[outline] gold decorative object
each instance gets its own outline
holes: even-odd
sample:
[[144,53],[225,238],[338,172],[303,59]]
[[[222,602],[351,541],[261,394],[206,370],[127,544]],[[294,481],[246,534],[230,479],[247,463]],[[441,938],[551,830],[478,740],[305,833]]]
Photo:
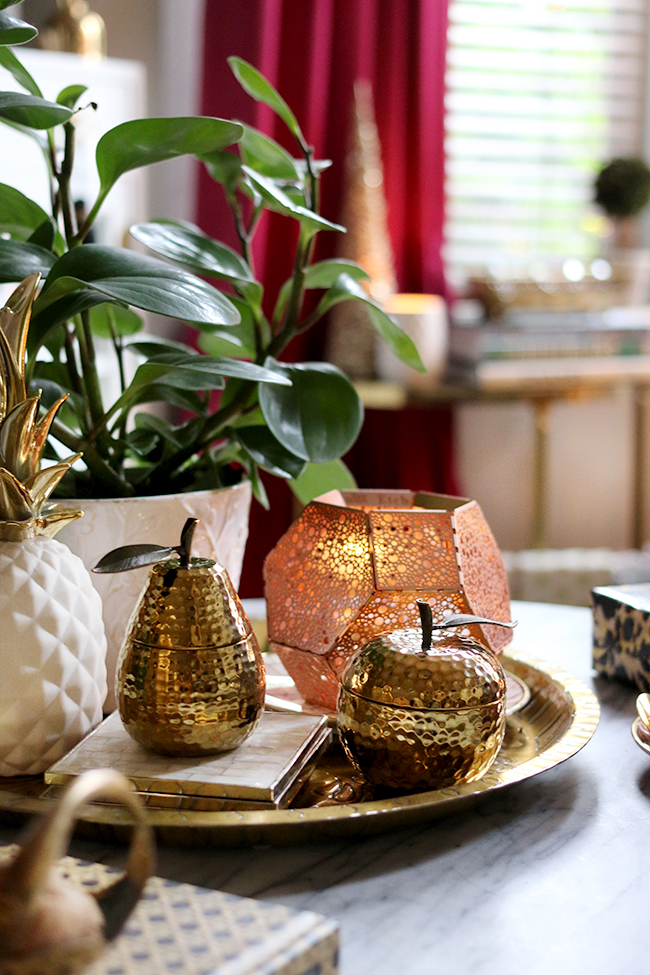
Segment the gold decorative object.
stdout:
[[65,461],[41,470],[41,464],[51,424],[67,396],[61,398],[39,419],[40,395],[28,397],[25,384],[25,353],[32,308],[40,280],[40,274],[36,273],[24,279],[0,311],[0,541],[20,541],[40,535],[52,537],[61,527],[82,516],[82,511],[45,506],[48,498],[64,475],[81,455],[76,453]]
[[[142,806],[128,781],[112,769],[94,770],[81,777],[63,794],[59,802],[26,835],[24,845],[8,864],[0,866],[0,975],[71,975],[82,970],[100,956],[121,930],[137,902],[154,865],[153,837]],[[74,821],[81,808],[93,798],[126,806],[136,821],[127,863],[126,875],[94,896],[89,891],[71,883],[55,869],[55,863],[66,851]]]
[[[396,276],[387,219],[387,207],[380,142],[376,123],[371,85],[367,80],[358,80],[354,86],[353,115],[347,156],[342,221],[347,229],[339,244],[339,256],[356,262],[370,275],[370,280],[361,284],[375,300],[382,301],[396,290]],[[374,373],[376,336],[365,305],[359,302],[346,302],[338,305],[331,311],[328,358],[354,377],[372,377]]]
[[[468,613],[503,621],[510,619],[509,587],[501,555],[478,504],[463,498],[405,491],[368,491],[334,492],[308,505],[266,558],[264,569],[270,648],[276,650],[305,701],[335,710],[339,680],[349,659],[376,634],[415,626],[419,623],[416,596],[430,602],[436,622],[453,613]],[[466,632],[498,653],[512,637],[499,626],[470,624]]]
[[505,731],[505,674],[495,655],[470,637],[446,632],[445,628],[480,622],[477,617],[461,615],[447,619],[434,630],[430,604],[418,600],[422,629],[401,630],[375,637],[351,659],[342,676],[337,717],[340,738],[348,758],[371,784],[404,793],[422,791],[478,780],[491,767],[502,744]]
[[57,0],[57,11],[50,22],[39,35],[39,46],[43,49],[76,53],[86,57],[97,58],[105,57],[107,53],[107,41],[105,24],[102,17],[91,11],[86,0]]
[[[316,774],[319,781],[317,796],[309,795],[309,782],[289,809],[215,812],[154,807],[150,801],[147,810],[148,820],[167,842],[181,845],[250,846],[255,843],[290,844],[372,834],[425,823],[466,809],[480,798],[554,768],[577,753],[590,740],[598,724],[599,706],[594,694],[580,681],[560,668],[511,653],[501,659],[505,669],[521,679],[531,690],[531,699],[523,709],[507,719],[504,743],[493,765],[480,780],[425,793],[378,799],[360,798],[355,783],[359,776],[347,763],[348,772],[342,774],[344,756],[338,743],[332,745],[319,763]],[[17,815],[32,815],[47,809],[53,800],[41,777],[0,781],[0,815],[15,821]],[[107,804],[91,804],[82,812],[83,830],[95,839],[99,829],[104,836],[120,836],[124,821],[120,810]],[[347,792],[352,801],[340,804],[333,793]],[[323,805],[323,790],[332,795],[333,805]],[[330,785],[322,785],[326,777]]]
[[65,395],[40,418],[40,394],[28,397],[25,382],[25,351],[31,314],[40,279],[37,273],[27,276],[0,310],[0,634],[0,775],[36,774],[43,771],[101,721],[102,706],[106,693],[106,642],[101,613],[101,601],[83,564],[63,543],[53,537],[59,529],[80,517],[83,512],[50,504],[49,496],[80,454],[41,470],[48,433]]
[[193,756],[213,754],[237,747],[253,732],[263,708],[265,689],[264,667],[256,637],[226,570],[213,560],[190,558],[191,539],[198,519],[187,519],[179,546],[134,545],[120,547],[103,558],[93,571],[106,572],[123,571],[156,561],[133,615],[118,660],[117,687],[118,709],[126,730],[141,746],[166,755]]

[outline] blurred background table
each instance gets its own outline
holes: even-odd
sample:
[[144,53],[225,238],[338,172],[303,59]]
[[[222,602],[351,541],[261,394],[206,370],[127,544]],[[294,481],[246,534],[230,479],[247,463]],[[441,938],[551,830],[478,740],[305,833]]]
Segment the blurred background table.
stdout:
[[[591,742],[566,764],[486,799],[461,814],[425,826],[364,839],[279,848],[223,849],[160,848],[159,876],[315,911],[338,920],[341,928],[341,975],[429,975],[433,972],[463,975],[546,975],[550,971],[606,975],[646,970],[650,943],[647,919],[650,878],[650,759],[634,743],[630,730],[635,711],[635,690],[591,675],[591,615],[589,609],[513,602],[513,616],[520,620],[512,647],[530,656],[549,660],[576,674],[597,692],[602,707],[601,722]],[[109,844],[75,841],[74,854],[113,865],[120,860],[120,849]],[[13,841],[16,832],[2,827],[0,839]]]
[[535,419],[533,499],[533,547],[543,548],[546,542],[548,451],[548,422],[551,405],[560,401],[578,401],[606,395],[621,387],[632,390],[634,401],[632,464],[632,524],[630,544],[634,548],[641,548],[645,540],[644,514],[647,502],[647,473],[645,459],[645,446],[648,432],[647,419],[648,392],[650,387],[650,355],[625,356],[561,357],[546,359],[489,360],[479,364],[474,377],[456,382],[428,383],[421,380],[412,389],[398,383],[359,381],[356,387],[366,408],[402,410],[408,406],[427,408],[452,407],[469,403],[491,404],[524,401],[531,405]]

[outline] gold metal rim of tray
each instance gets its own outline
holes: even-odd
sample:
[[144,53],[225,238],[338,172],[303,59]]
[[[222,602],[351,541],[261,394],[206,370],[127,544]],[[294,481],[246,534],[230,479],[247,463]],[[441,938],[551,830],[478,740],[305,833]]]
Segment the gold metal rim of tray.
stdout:
[[[430,792],[341,804],[271,810],[222,812],[147,808],[147,813],[160,841],[181,845],[233,846],[255,844],[291,844],[382,832],[424,823],[463,809],[482,797],[553,768],[575,755],[591,738],[597,727],[600,710],[596,697],[579,679],[553,665],[513,653],[503,657],[504,666],[527,683],[531,691],[531,699],[523,709],[508,718],[506,740],[494,766],[478,781]],[[53,801],[40,796],[38,785],[45,789],[41,778],[0,781],[0,818],[5,820],[45,811]],[[129,814],[118,807],[94,805],[87,807],[82,816],[85,836],[122,838],[129,829]]]

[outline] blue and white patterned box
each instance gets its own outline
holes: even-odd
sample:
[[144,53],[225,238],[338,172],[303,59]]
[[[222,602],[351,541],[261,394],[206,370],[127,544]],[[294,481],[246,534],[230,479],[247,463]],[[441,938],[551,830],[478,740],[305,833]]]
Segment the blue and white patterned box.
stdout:
[[[263,975],[338,975],[338,926],[335,922],[317,914],[154,877],[148,881],[143,895],[122,932],[102,957],[85,971],[85,975]],[[65,857],[57,865],[63,876],[89,890],[98,891],[114,881],[116,871],[103,865]],[[17,850],[16,846],[0,846],[0,863],[6,862]]]

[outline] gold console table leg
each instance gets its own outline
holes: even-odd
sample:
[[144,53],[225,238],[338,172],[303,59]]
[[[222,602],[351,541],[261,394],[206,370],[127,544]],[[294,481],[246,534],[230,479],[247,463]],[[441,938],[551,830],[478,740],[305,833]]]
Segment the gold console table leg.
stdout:
[[546,539],[547,498],[548,490],[547,484],[548,462],[548,425],[551,400],[547,398],[533,399],[533,406],[535,418],[533,498],[533,548],[540,549],[544,547]]

